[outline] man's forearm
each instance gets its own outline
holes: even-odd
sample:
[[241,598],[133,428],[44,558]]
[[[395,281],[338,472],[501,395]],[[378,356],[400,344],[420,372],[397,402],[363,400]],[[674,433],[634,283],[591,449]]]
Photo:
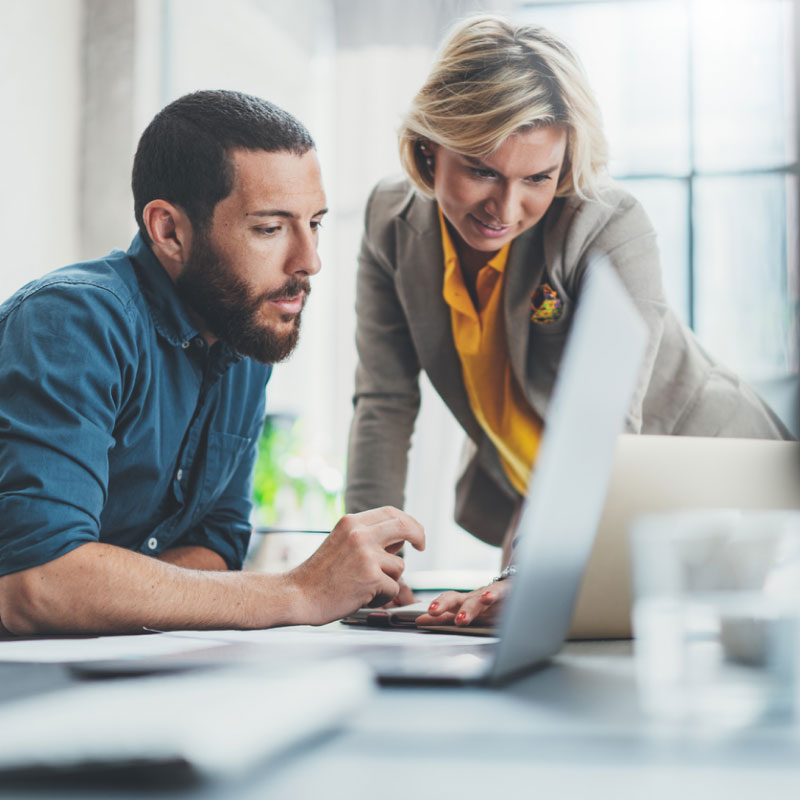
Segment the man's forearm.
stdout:
[[180,546],[168,549],[156,556],[158,560],[188,569],[215,571],[227,571],[227,564],[219,554],[207,548],[199,546]]
[[101,543],[88,543],[51,562],[0,578],[0,622],[11,634],[139,632],[146,627],[160,630],[194,628],[256,628],[295,623],[302,615],[302,604],[296,589],[284,576],[188,569],[121,548]]
[[[149,628],[159,630],[233,628],[248,629],[290,624],[322,624],[335,620],[380,597],[390,599],[398,595],[404,563],[396,554],[407,541],[419,550],[424,549],[424,531],[417,521],[397,509],[385,507],[343,517],[314,554],[293,570],[279,575],[183,568],[167,561],[99,542],[87,543],[48,563],[0,577],[0,632],[22,635],[65,633],[127,633]],[[194,564],[208,557],[194,552]],[[176,558],[192,556],[186,552],[172,554]]]

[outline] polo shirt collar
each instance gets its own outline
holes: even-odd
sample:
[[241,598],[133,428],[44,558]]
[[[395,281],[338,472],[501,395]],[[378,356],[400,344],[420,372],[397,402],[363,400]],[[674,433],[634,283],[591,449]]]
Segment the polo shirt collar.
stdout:
[[[456,249],[449,232],[443,213],[439,207],[438,213],[441,230],[441,235],[444,265],[445,270],[444,274],[443,293],[444,298],[450,307],[473,319],[478,320],[478,314],[466,288],[460,266]],[[486,264],[484,268],[489,267],[502,275],[505,270],[511,243],[509,242],[500,249]]]

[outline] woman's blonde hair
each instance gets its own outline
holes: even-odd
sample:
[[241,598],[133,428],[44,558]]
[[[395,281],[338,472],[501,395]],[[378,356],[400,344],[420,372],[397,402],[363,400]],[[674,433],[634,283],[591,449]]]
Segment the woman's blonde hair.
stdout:
[[602,127],[601,113],[578,59],[563,42],[544,28],[532,25],[518,25],[495,15],[480,15],[463,20],[450,33],[426,82],[417,94],[400,130],[399,139],[400,156],[405,170],[416,186],[427,195],[433,195],[433,174],[422,148],[428,141],[473,158],[487,158],[510,135],[521,130],[552,125],[563,125],[567,132],[567,148],[556,194],[561,197],[576,194],[584,198],[597,199],[607,163],[607,146]]

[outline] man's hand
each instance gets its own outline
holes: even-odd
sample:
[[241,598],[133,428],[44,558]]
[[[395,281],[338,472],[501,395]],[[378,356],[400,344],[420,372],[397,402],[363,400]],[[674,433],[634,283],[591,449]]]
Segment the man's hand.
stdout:
[[383,604],[398,596],[404,564],[403,558],[396,554],[407,540],[417,550],[424,550],[425,540],[422,526],[408,514],[391,507],[383,507],[343,517],[317,551],[306,561],[286,575],[298,590],[300,608],[299,621],[308,624],[323,624],[340,618],[363,606]]
[[402,578],[399,582],[399,591],[396,597],[381,607],[388,608],[392,608],[409,605],[416,603],[417,599],[413,591]]

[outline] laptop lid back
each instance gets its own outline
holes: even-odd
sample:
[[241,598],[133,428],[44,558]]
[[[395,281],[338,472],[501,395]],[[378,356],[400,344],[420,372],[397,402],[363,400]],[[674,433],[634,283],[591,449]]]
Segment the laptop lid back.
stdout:
[[573,609],[604,504],[616,442],[631,402],[647,340],[647,329],[619,278],[607,263],[598,260],[587,271],[547,413],[546,427],[517,528],[514,586],[502,609],[500,624],[500,639],[489,675],[491,681],[504,680],[535,665],[557,653],[568,633]]
[[584,638],[631,637],[631,576],[628,535],[632,520],[643,514],[705,508],[767,509],[800,509],[800,442],[770,440],[651,435],[623,435],[618,438],[606,500],[591,555],[572,619],[570,636]]

